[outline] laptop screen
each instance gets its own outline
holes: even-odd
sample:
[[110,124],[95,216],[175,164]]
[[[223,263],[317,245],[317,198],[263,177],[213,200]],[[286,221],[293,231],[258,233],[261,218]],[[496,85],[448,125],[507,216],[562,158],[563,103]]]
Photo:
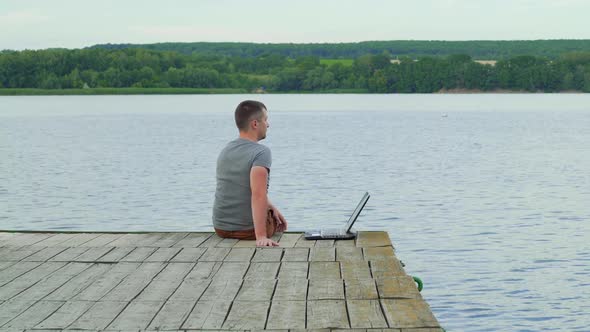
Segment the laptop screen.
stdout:
[[353,225],[356,220],[357,219],[368,200],[370,196],[368,192],[366,192],[357,206],[353,212],[351,216],[347,222],[345,229],[346,229],[346,232],[349,232]]

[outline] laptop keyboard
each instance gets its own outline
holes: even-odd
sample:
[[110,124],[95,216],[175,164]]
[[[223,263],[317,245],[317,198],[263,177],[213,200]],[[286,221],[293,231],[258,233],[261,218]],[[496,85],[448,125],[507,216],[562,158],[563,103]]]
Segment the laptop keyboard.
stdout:
[[321,232],[321,236],[324,237],[341,237],[346,235],[346,231],[345,233],[344,230],[340,229],[322,229]]

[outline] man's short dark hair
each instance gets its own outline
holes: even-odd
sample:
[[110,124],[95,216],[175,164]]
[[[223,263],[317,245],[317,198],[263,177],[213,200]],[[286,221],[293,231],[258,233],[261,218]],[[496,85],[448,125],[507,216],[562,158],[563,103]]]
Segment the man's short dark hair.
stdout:
[[248,129],[249,122],[254,119],[259,119],[261,118],[266,107],[263,103],[256,101],[251,100],[247,100],[240,103],[237,107],[235,111],[235,121],[238,129],[244,131]]

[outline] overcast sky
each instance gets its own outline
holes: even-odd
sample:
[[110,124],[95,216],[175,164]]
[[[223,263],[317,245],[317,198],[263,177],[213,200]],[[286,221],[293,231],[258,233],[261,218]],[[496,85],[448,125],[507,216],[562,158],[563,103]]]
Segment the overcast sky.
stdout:
[[529,39],[590,39],[590,0],[364,0],[360,1],[334,0],[247,0],[165,0],[0,0],[0,49],[37,49],[55,47],[78,48],[101,43],[143,43],[166,42],[229,41],[270,43],[291,42],[297,43],[338,42],[350,42],[372,40],[502,40]]

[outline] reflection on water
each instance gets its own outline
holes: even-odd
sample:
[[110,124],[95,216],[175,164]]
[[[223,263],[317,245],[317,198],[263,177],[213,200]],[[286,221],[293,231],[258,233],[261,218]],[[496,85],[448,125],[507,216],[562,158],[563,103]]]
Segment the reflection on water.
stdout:
[[[356,228],[388,231],[408,272],[425,280],[423,294],[446,329],[458,331],[511,331],[546,330],[587,331],[590,324],[590,248],[588,244],[590,202],[590,114],[584,111],[590,103],[588,95],[348,96],[258,96],[270,107],[270,136],[264,143],[273,149],[270,197],[282,210],[294,230],[314,226],[333,226],[344,222],[366,189],[373,194]],[[232,110],[239,101],[250,96],[134,96],[126,97],[0,97],[0,225],[2,229],[149,230],[209,230],[214,187],[215,160],[219,150],[235,136]]]

